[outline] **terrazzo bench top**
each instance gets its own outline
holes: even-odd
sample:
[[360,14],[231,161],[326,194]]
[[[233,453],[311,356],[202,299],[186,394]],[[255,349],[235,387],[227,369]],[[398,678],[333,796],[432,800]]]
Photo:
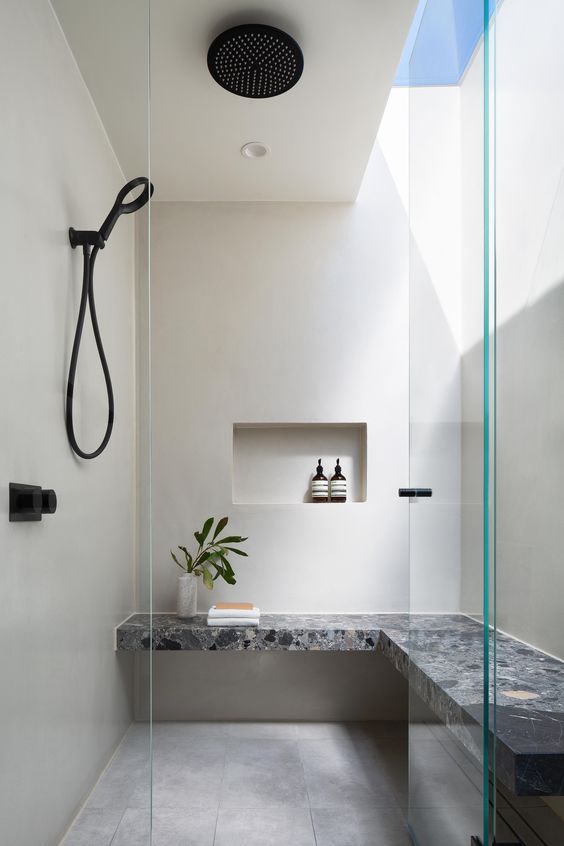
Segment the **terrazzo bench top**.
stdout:
[[[151,619],[149,614],[134,614],[116,628],[116,648],[120,651],[176,650],[295,651],[380,651],[410,683],[410,687],[475,757],[481,759],[483,711],[483,625],[466,615],[357,614],[337,615],[261,615],[260,627],[247,629],[207,627],[205,614],[190,620],[180,620],[173,614],[153,614]],[[496,765],[498,778],[515,795],[564,795],[564,663],[499,632],[497,636]],[[515,691],[533,697],[520,701],[510,697]],[[494,702],[493,682],[489,701]],[[490,744],[493,754],[494,742],[490,732]],[[492,704],[490,728],[494,725]]]

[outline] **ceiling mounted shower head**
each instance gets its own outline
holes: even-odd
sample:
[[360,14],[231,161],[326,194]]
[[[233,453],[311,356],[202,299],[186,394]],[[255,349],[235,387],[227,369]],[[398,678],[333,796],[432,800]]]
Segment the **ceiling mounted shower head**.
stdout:
[[215,38],[208,51],[207,59],[209,71],[217,83],[229,92],[248,98],[267,98],[277,96],[291,89],[300,79],[303,69],[303,54],[297,42],[288,34],[274,27],[261,24],[246,24],[228,29]]

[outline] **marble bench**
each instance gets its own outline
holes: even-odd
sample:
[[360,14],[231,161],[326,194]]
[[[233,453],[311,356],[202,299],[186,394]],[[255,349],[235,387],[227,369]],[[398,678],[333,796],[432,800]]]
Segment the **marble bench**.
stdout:
[[[409,682],[411,688],[437,717],[479,761],[481,756],[483,713],[483,625],[466,615],[355,614],[339,615],[262,615],[258,629],[208,628],[204,614],[183,622],[173,614],[132,614],[116,630],[116,647],[118,651],[223,650],[252,651],[270,650],[311,651],[380,651]],[[496,647],[497,676],[495,694],[496,739],[492,733],[494,707],[492,703],[490,719],[490,748],[496,752],[496,776],[515,796],[564,795],[564,663],[499,632]],[[490,703],[494,702],[493,680],[490,692]]]

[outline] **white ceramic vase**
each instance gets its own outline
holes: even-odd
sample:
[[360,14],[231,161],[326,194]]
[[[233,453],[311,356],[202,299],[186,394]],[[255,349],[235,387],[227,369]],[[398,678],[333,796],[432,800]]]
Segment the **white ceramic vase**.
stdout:
[[185,574],[178,576],[177,589],[177,617],[184,619],[191,618],[197,615],[197,591],[198,577],[192,574],[185,573]]

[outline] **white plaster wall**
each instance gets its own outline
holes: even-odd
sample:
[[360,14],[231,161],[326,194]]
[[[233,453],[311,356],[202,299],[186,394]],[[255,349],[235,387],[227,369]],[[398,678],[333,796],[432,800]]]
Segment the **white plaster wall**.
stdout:
[[[201,589],[199,604],[203,611],[215,600],[249,598],[266,611],[319,611],[404,610],[408,602],[407,539],[408,503],[397,498],[397,489],[407,477],[407,328],[407,218],[380,149],[377,144],[357,204],[153,204],[152,234],[154,608],[173,608],[177,572],[168,550],[180,543],[191,544],[192,533],[208,515],[229,514],[235,531],[248,537],[249,559],[237,563],[238,585],[232,589],[217,583],[213,596]],[[367,422],[367,502],[342,505],[232,505],[232,423],[247,422]],[[304,456],[303,475],[307,481],[319,455]],[[336,456],[327,456],[324,465],[330,469]]]
[[497,112],[498,374],[498,477],[497,524],[498,626],[564,659],[564,635],[562,550],[564,546],[564,496],[562,491],[564,408],[563,374],[564,346],[564,117],[561,106],[564,81],[564,58],[561,47],[564,30],[564,6],[555,0],[543,3],[542,14],[532,16],[524,0],[507,0],[499,15],[497,31]]
[[[177,573],[168,550],[179,543],[191,544],[192,533],[208,515],[230,515],[234,530],[248,536],[249,559],[236,560],[238,584],[231,589],[217,583],[213,595],[200,588],[200,610],[223,598],[251,599],[265,611],[325,611],[404,610],[408,608],[408,505],[396,496],[408,473],[407,268],[408,220],[380,148],[376,145],[357,204],[153,204],[152,224],[153,512],[154,608],[173,609]],[[290,663],[287,656],[243,656],[247,662],[209,662],[187,654],[155,663],[155,715],[160,718],[350,719],[400,717],[405,713],[405,685],[376,660],[373,667],[328,656]],[[232,426],[234,422],[355,422],[367,422],[367,501],[362,504],[233,505],[232,501]],[[306,485],[319,455],[303,455],[303,480]],[[138,697],[138,714],[144,716],[146,700]],[[323,455],[330,470],[337,455]],[[138,678],[142,688],[147,668],[140,667]],[[179,683],[178,678],[196,680],[196,684]]]
[[460,94],[457,87],[413,88],[409,93],[410,196],[409,203],[411,232],[410,255],[410,371],[409,375],[410,453],[410,485],[433,488],[433,499],[422,499],[410,504],[410,609],[415,612],[457,611],[459,607],[461,526],[460,521],[461,478],[460,473],[461,448],[460,301],[461,257],[460,252],[461,178]]
[[[560,107],[564,73],[561,38],[564,27],[564,7],[555,0],[543,4],[542,14],[532,16],[526,0],[507,0],[500,9],[497,22],[497,376],[498,391],[497,444],[497,570],[498,624],[502,629],[564,658],[564,630],[561,598],[564,591],[564,578],[561,560],[564,542],[563,497],[561,489],[564,406],[562,399],[562,371],[564,327],[564,185],[564,118]],[[480,495],[481,429],[479,422],[482,361],[480,301],[474,284],[478,271],[475,258],[476,274],[465,279],[465,337],[463,371],[465,393],[475,425],[463,433],[469,497],[476,503]],[[464,549],[462,607],[474,612],[480,601],[480,569],[475,557],[481,553],[480,545]],[[461,89],[466,104],[468,125],[476,120],[481,107],[479,85],[482,57],[479,53]],[[478,229],[464,228],[468,262],[482,250]],[[477,533],[479,516],[477,506],[465,513],[464,522],[468,535]],[[476,152],[467,158],[469,179],[480,179],[480,161]]]
[[[255,721],[274,720],[307,721],[406,720],[408,715],[407,682],[380,653],[272,651],[268,652],[164,652],[155,654],[152,671],[153,694],[152,711],[154,720],[200,720]],[[149,683],[147,662],[140,661],[138,675],[141,692],[139,697],[137,719],[148,719],[148,701],[143,692]]]
[[480,46],[460,86],[461,112],[461,175],[462,189],[461,245],[462,265],[461,299],[462,311],[461,336],[462,412],[461,450],[462,456],[462,504],[461,508],[462,542],[461,605],[463,611],[476,615],[482,614],[483,606],[483,371],[484,256],[483,217],[484,155],[484,126],[483,122],[484,90],[483,50]]
[[[445,256],[439,228],[426,225],[422,211],[414,255],[428,258],[421,275],[421,296],[414,319],[427,335],[424,368],[416,370],[417,397],[431,391],[431,404],[418,403],[412,431],[412,467],[418,467],[421,483],[436,487],[437,500],[417,515],[396,490],[409,479],[409,225],[407,205],[408,102],[403,91],[393,90],[357,204],[153,204],[152,261],[154,608],[173,609],[176,571],[169,557],[169,547],[186,542],[207,515],[229,514],[235,530],[249,536],[249,560],[236,561],[239,580],[234,590],[217,585],[212,596],[201,588],[199,610],[228,597],[253,600],[265,611],[316,611],[407,610],[409,606],[409,518],[417,568],[412,610],[452,611],[458,609],[460,578],[459,312],[456,287],[460,266],[456,239]],[[343,505],[232,505],[232,423],[255,422],[367,422],[367,502]],[[229,712],[219,706],[227,679],[235,687],[239,671],[222,666],[220,676],[188,655],[155,665],[156,713],[166,718],[206,713],[229,719]],[[458,99],[447,89],[428,106],[443,122],[426,120],[424,130],[446,146],[444,157],[430,144],[419,166],[425,182],[432,167],[449,205],[434,200],[433,212],[459,236],[459,175],[457,152],[445,154],[458,130]],[[264,701],[264,716],[295,715],[295,675],[273,658],[274,666],[254,664],[248,671],[259,696],[261,688],[276,692],[276,707]],[[328,673],[345,673],[328,659],[327,666],[310,665],[310,686],[300,703],[304,719],[340,711],[338,696],[333,711],[326,699]],[[349,718],[361,718],[368,700],[375,718],[388,715],[385,703],[361,685],[353,667],[347,675]],[[397,714],[403,713],[405,691],[378,665],[375,672]],[[205,678],[205,682],[172,704],[169,695],[179,677]],[[240,713],[254,713],[251,695],[236,699]],[[318,455],[314,452],[302,468],[306,481]],[[341,333],[338,345],[331,338],[336,328]],[[323,456],[329,469],[334,456]]]
[[[81,284],[81,255],[68,247],[67,227],[95,228],[101,222],[124,179],[49,3],[44,0],[7,0],[0,5],[0,110],[2,114],[0,194],[0,317],[2,401],[0,407],[0,623],[2,648],[0,652],[0,840],[11,846],[55,846],[131,720],[129,661],[118,659],[112,649],[112,627],[134,607],[134,261],[132,221],[121,219],[97,265],[97,306],[116,396],[116,420],[112,441],[102,457],[89,463],[72,457],[64,427],[64,391]],[[89,329],[80,359],[76,400],[78,440],[91,449],[103,434],[106,409],[104,385]],[[8,523],[8,482],[38,483],[56,490],[59,500],[58,512],[39,523],[13,524]]]

